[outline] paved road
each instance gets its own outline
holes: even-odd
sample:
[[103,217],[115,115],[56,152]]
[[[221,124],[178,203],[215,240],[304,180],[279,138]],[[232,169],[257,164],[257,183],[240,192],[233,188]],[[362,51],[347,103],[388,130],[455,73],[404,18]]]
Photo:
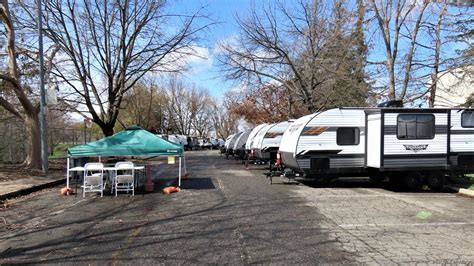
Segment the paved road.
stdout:
[[[375,187],[366,182],[342,182],[312,186],[283,184],[281,178],[273,185],[267,185],[261,167],[253,166],[246,170],[234,160],[225,160],[213,151],[189,153],[188,170],[193,178],[184,182],[182,192],[169,195],[157,193],[129,197],[125,195],[99,197],[92,195],[85,197],[62,197],[57,194],[57,189],[47,190],[9,202],[9,206],[1,208],[0,217],[0,263],[18,264],[31,263],[122,263],[126,264],[187,263],[232,263],[237,264],[260,263],[313,263],[396,262],[474,262],[474,200],[445,193],[403,193]],[[174,176],[165,169],[161,175]]]

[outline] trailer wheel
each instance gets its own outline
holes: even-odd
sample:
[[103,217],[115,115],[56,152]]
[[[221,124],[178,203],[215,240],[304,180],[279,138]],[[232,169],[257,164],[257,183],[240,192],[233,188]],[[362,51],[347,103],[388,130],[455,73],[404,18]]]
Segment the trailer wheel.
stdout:
[[445,184],[446,180],[444,174],[445,173],[435,172],[429,175],[427,179],[428,186],[431,190],[436,191],[441,191],[443,188]]
[[410,190],[418,190],[421,188],[423,176],[420,173],[416,172],[408,172],[404,178],[404,183],[406,187]]
[[382,183],[383,180],[384,182],[385,177],[382,173],[379,173],[375,174],[369,175],[369,177],[373,183],[378,184]]

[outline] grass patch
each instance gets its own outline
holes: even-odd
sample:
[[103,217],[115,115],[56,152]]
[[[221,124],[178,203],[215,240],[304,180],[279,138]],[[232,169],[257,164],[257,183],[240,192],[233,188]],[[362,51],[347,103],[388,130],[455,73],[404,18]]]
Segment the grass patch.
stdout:
[[68,148],[75,145],[71,144],[60,144],[56,146],[53,152],[49,157],[49,159],[55,159],[64,157],[68,154],[66,154]]
[[470,173],[472,174],[465,174],[464,176],[460,176],[451,178],[451,182],[457,186],[467,189],[472,190],[474,190],[474,173]]

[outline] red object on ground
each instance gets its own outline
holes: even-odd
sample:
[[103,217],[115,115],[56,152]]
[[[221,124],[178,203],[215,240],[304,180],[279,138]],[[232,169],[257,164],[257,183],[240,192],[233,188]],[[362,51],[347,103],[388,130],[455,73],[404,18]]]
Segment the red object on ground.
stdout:
[[70,188],[65,187],[60,189],[60,194],[65,196],[69,195],[73,195],[74,193],[74,191]]
[[178,187],[172,186],[170,186],[163,189],[163,191],[164,194],[170,194],[176,192],[180,192],[180,188]]

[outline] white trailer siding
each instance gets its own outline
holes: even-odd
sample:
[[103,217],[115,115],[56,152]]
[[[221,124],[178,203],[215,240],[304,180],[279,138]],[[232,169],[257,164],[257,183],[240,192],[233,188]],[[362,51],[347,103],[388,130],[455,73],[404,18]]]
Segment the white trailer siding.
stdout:
[[[402,169],[424,167],[446,168],[447,164],[447,136],[448,116],[446,112],[440,113],[436,113],[428,110],[425,112],[420,111],[412,112],[408,111],[388,113],[384,113],[383,154],[383,168],[395,168]],[[398,139],[397,134],[397,120],[400,115],[413,115],[411,114],[422,115],[434,115],[435,130],[433,139]]]
[[279,150],[281,154],[282,162],[284,165],[292,169],[299,171],[300,169],[295,157],[296,153],[296,149],[298,144],[299,138],[301,133],[307,124],[312,118],[319,113],[315,113],[313,114],[307,115],[295,120],[293,124],[289,126],[283,135],[281,140]]
[[[356,168],[363,169],[364,165],[365,127],[365,115],[364,110],[350,109],[331,109],[315,116],[308,122],[300,136],[296,150],[297,160],[299,166],[304,172],[309,173],[313,171],[311,168],[311,159],[317,157],[324,157],[329,159],[329,171],[338,171],[338,169],[352,169]],[[358,128],[359,132],[359,142],[355,145],[337,145],[337,131],[341,128]]]
[[236,141],[233,148],[235,150],[241,150],[245,148],[245,145],[248,137],[251,132],[252,131],[244,131],[246,132],[242,133]]
[[248,137],[246,142],[245,147],[246,150],[250,150],[252,148],[252,144],[255,138],[255,137],[261,129],[267,125],[266,123],[262,124],[261,124],[256,127],[250,132],[249,137]]
[[264,137],[267,132],[274,124],[269,124],[262,127],[255,136],[251,146],[252,151],[253,150],[260,149],[261,145],[262,142]]
[[[364,110],[352,109],[333,109],[318,113],[303,117],[295,121],[293,125],[285,132],[280,149],[283,163],[293,169],[303,173],[309,174],[318,169],[312,169],[312,159],[327,158],[329,161],[329,167],[328,172],[336,172],[343,168],[344,172],[354,168],[357,173],[365,170],[364,166],[365,124],[365,115]],[[349,145],[338,145],[337,139],[338,131],[342,128],[343,130],[350,129],[356,132],[354,136],[358,139],[358,143]]]
[[462,110],[451,110],[451,143],[450,148],[451,146],[451,152],[455,153],[466,152],[474,152],[474,128],[470,127],[462,127],[461,120],[461,116],[464,111]]
[[233,149],[234,145],[236,141],[240,136],[241,134],[242,136],[243,132],[238,132],[240,133],[237,133],[230,139],[227,149]]
[[[268,151],[271,150],[278,150],[283,135],[286,130],[294,121],[285,121],[270,125],[263,136],[263,138],[260,134],[260,144],[256,147],[255,152],[256,157],[260,159],[270,159],[270,155]],[[259,134],[263,131],[262,130]]]
[[236,134],[230,134],[232,135],[228,136],[224,144],[224,146],[226,150],[229,149],[230,142],[233,138],[235,135]]
[[380,114],[375,114],[373,115],[368,115],[367,120],[367,163],[366,161],[368,167],[379,168],[380,166],[381,151],[380,147],[381,139],[381,125]]
[[457,167],[458,165],[459,156],[463,156],[467,155],[474,156],[474,128],[466,126],[463,127],[461,119],[463,112],[474,112],[474,110],[463,110],[455,109],[451,111],[450,145],[450,165]]

